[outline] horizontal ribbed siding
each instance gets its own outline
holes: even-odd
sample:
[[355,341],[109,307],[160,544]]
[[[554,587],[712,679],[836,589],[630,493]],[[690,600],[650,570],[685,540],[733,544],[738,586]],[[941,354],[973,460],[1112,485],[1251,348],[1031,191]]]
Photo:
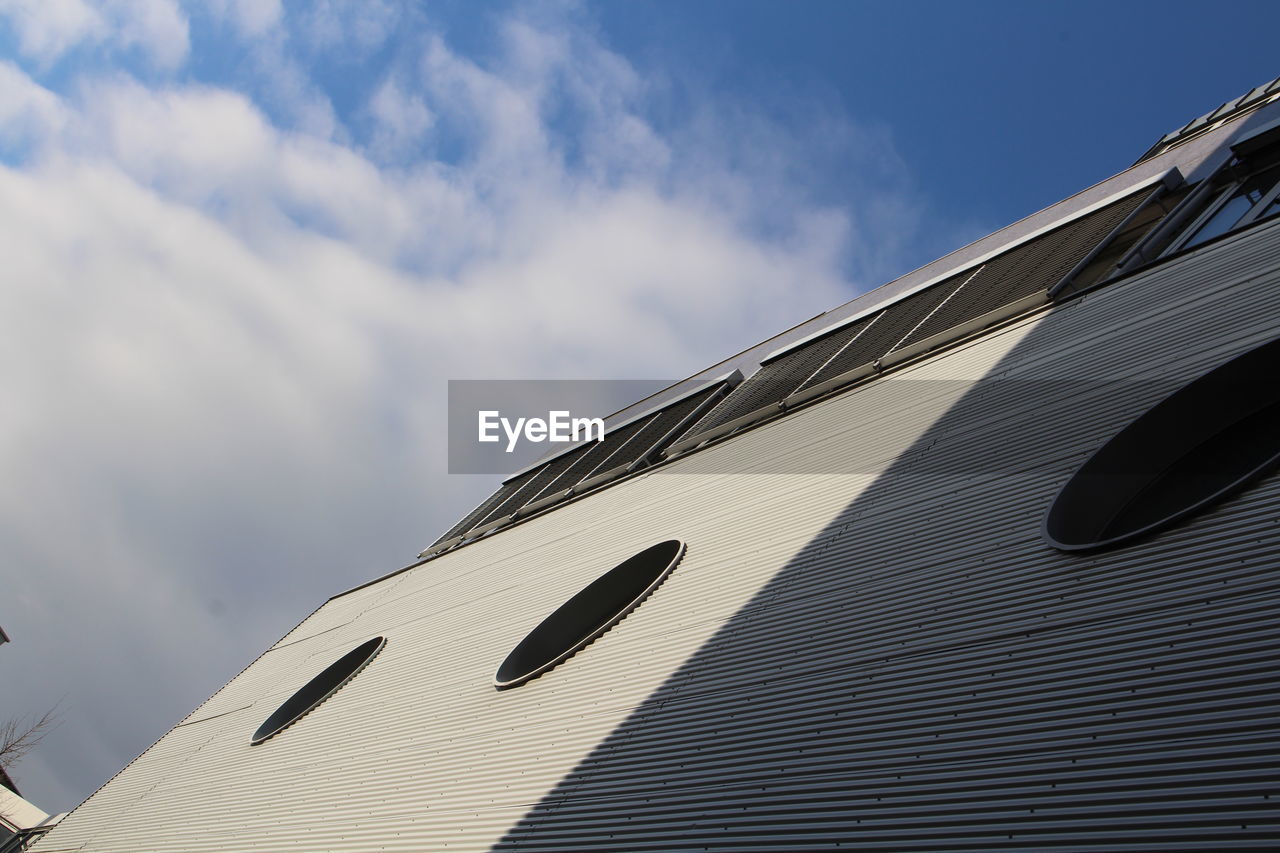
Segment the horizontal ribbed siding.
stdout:
[[[1132,547],[1085,557],[1060,554],[1041,543],[1037,527],[1057,487],[1099,444],[1175,385],[1280,332],[1280,224],[1266,225],[951,350],[569,504],[327,604],[50,833],[35,850],[612,850],[1181,850],[1275,849],[1275,626],[1280,478],[1273,477],[1190,523]],[[683,563],[641,607],[566,664],[518,689],[498,693],[488,682],[501,659],[532,626],[585,584],[641,547],[672,536],[689,543]],[[376,633],[388,636],[387,648],[364,672],[296,725],[260,747],[247,746],[251,731],[300,684],[348,648]],[[1052,404],[1013,393],[1014,381],[1081,377],[1154,380],[1149,386],[1066,382]],[[894,385],[928,379],[927,393],[894,393]]]

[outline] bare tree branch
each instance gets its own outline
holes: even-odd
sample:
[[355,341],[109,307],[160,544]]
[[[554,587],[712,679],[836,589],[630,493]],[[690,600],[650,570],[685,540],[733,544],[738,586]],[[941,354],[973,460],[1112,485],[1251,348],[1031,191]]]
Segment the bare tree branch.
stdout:
[[0,768],[9,768],[22,758],[43,740],[45,736],[61,722],[55,706],[38,718],[28,723],[29,718],[23,717],[17,718],[0,723]]

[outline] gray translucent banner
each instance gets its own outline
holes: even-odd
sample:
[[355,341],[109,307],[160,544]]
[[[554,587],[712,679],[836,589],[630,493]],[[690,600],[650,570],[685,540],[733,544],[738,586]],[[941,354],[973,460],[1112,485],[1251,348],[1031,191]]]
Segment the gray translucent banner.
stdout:
[[510,475],[546,456],[574,447],[576,442],[555,440],[563,437],[571,438],[576,425],[580,443],[595,439],[594,425],[582,421],[603,420],[629,406],[634,410],[612,419],[615,423],[656,403],[645,399],[673,385],[673,380],[658,380],[449,380],[448,385],[448,471],[452,474]]
[[[683,442],[702,431],[711,431],[716,444],[739,443],[743,453],[725,447],[689,463],[662,467],[665,474],[879,474],[910,471],[912,477],[979,477],[1029,472],[1073,448],[1097,446],[1184,384],[1162,379],[1131,381],[984,379],[979,381],[898,379],[884,378],[822,400],[804,402],[784,411],[766,399],[755,401],[763,417],[735,435],[713,433],[718,420],[705,420],[671,441]],[[573,444],[531,441],[523,434],[513,442],[503,429],[492,430],[498,441],[478,441],[480,412],[498,412],[513,425],[521,418],[547,419],[556,410],[566,418],[593,416],[639,400],[670,383],[633,381],[450,381],[449,472],[508,475]],[[1238,408],[1255,398],[1270,399],[1255,387],[1221,382],[1201,405],[1211,409]],[[1178,441],[1196,413],[1180,412],[1165,427],[1171,440]],[[1188,461],[1189,471],[1199,464],[1211,475],[1222,460],[1204,454]],[[635,405],[612,422],[617,423],[661,403],[659,397]],[[728,406],[728,420],[747,414]],[[822,440],[825,449],[819,454],[812,451],[813,441]]]

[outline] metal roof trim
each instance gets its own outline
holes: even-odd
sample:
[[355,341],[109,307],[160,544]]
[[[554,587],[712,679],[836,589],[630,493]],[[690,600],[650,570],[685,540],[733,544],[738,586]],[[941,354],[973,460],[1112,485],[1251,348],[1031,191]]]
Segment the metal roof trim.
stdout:
[[571,487],[550,494],[524,505],[515,511],[514,515],[518,518],[522,518],[533,514],[545,507],[553,505],[559,502],[573,493],[574,489]]
[[584,480],[575,487],[574,492],[575,495],[583,493],[603,483],[616,479],[630,471],[630,466],[627,464],[616,466],[601,473],[592,476]]
[[463,534],[463,538],[468,541],[477,539],[490,532],[506,525],[514,521],[515,517],[514,513],[510,513],[494,520],[470,529],[467,533]]
[[797,406],[810,400],[821,396],[832,390],[845,386],[862,379],[877,375],[880,371],[880,365],[878,360],[873,360],[805,389],[792,393],[781,402],[788,408]]
[[464,537],[460,535],[443,541],[420,552],[418,556],[422,558],[446,551],[459,544],[463,541]]
[[881,368],[885,369],[908,360],[916,356],[960,340],[1002,322],[1028,313],[1051,303],[1048,292],[1041,290],[946,330],[884,355],[878,361]]
[[688,438],[674,443],[663,451],[663,456],[670,457],[714,439],[733,432],[738,429],[783,411],[781,403],[772,403],[710,429],[698,433]]
[[1280,85],[1280,77],[1268,83],[1258,86],[1239,98],[1226,102],[1211,112],[1193,119],[1186,124],[1164,135],[1145,152],[1134,165],[1140,164],[1201,136],[1251,114],[1276,100],[1277,90]]

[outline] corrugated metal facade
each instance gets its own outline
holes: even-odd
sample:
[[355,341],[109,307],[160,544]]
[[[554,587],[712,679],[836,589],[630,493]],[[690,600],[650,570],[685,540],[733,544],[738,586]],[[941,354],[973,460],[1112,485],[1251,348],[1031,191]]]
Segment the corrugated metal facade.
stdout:
[[[1082,557],[1053,551],[1040,537],[1040,521],[1059,486],[1096,447],[1179,384],[1280,333],[1280,221],[1235,235],[954,346],[782,418],[663,464],[327,603],[74,812],[33,849],[47,851],[799,850],[971,850],[1208,851],[1280,848],[1275,798],[1277,755],[1275,604],[1280,593],[1280,477],[1273,476],[1200,517],[1134,546]],[[679,567],[636,611],[566,663],[515,690],[495,691],[491,677],[504,656],[536,623],[589,582],[641,548],[672,537],[689,547]],[[376,634],[389,642],[367,669],[298,723],[262,745],[249,746],[250,734],[295,689],[350,648]]]

